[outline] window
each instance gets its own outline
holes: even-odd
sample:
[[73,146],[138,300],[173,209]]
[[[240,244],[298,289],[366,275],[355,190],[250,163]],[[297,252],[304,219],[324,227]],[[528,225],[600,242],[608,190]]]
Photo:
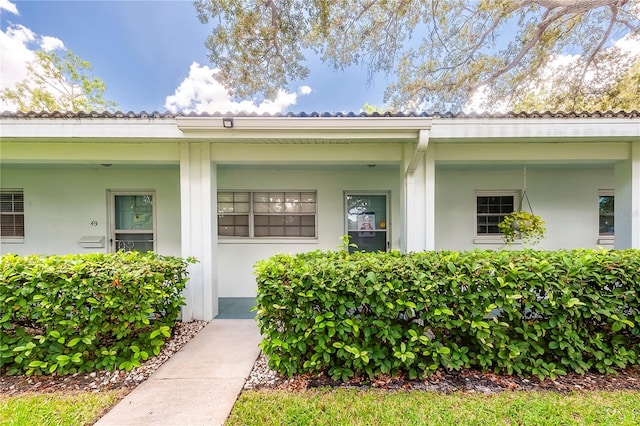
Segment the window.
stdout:
[[0,192],[0,236],[3,239],[23,239],[25,234],[24,223],[24,197],[23,190],[19,189],[2,189]]
[[506,191],[494,192],[478,191],[476,194],[476,235],[480,237],[485,236],[499,236],[500,232],[498,226],[505,216],[516,211],[517,191]]
[[611,190],[602,190],[598,192],[599,212],[599,236],[605,238],[613,238],[614,234],[614,221],[615,217],[614,204],[614,192]]
[[220,191],[218,195],[217,211],[218,215],[218,236],[225,238],[241,237],[248,238],[316,238],[316,192],[307,191],[303,192],[285,191],[263,192],[236,192]]
[[218,218],[218,235],[222,237],[249,237],[249,223],[251,192],[218,192],[218,202],[217,206]]

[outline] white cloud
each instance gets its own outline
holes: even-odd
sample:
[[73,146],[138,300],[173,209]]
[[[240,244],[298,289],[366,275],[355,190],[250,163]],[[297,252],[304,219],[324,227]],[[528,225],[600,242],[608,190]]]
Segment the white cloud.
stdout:
[[0,0],[0,11],[5,10],[15,15],[19,15],[16,5],[12,3],[8,0]]
[[312,92],[312,88],[306,85],[299,87],[299,93],[303,95],[308,95]]
[[[10,24],[4,31],[0,31],[0,90],[7,88],[12,88],[17,83],[23,80],[27,77],[27,64],[35,59],[34,50],[43,50],[64,49],[65,47],[62,41],[54,37],[37,35],[31,29],[19,24]],[[5,10],[18,15],[17,7],[13,4],[6,0],[0,0],[0,10]],[[0,101],[0,111],[7,110],[15,110],[17,105]]]
[[473,94],[470,99],[463,108],[463,112],[467,114],[489,112],[494,113],[506,113],[508,110],[506,102],[500,102],[494,103],[488,112],[486,106],[490,93],[489,87],[485,85],[478,88]]
[[65,50],[64,43],[59,39],[55,37],[47,36],[43,36],[41,39],[40,48],[44,51],[48,52],[54,50]]
[[[621,52],[631,55],[640,55],[640,36],[632,37],[630,33],[624,37],[616,41],[615,46],[620,49]],[[640,2],[638,7],[640,10]]]
[[[223,113],[230,112],[236,113],[241,112],[255,112],[260,114],[267,113],[272,114],[282,112],[288,107],[296,103],[298,94],[280,90],[275,100],[265,100],[258,104],[251,100],[246,100],[238,102],[232,100],[226,89],[212,77],[219,71],[205,66],[200,66],[197,62],[193,62],[190,67],[189,74],[179,85],[174,94],[166,97],[165,106],[170,112],[185,112],[208,113],[219,112]],[[302,96],[311,92],[311,88],[307,86],[302,86],[299,91]]]
[[0,31],[0,89],[12,87],[27,76],[26,64],[34,59],[35,55],[27,46],[36,40],[35,34],[29,29],[21,25],[12,25],[7,28],[6,32]]

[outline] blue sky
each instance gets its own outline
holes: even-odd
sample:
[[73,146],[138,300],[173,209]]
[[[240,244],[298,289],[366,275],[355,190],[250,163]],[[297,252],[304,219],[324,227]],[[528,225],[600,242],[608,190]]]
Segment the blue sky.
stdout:
[[[242,111],[264,113],[293,112],[360,112],[365,103],[383,107],[383,91],[394,76],[377,75],[368,85],[366,68],[358,66],[341,71],[322,64],[318,58],[309,56],[307,64],[311,71],[308,79],[294,83],[284,89],[274,102],[250,99],[239,102],[232,100],[212,76],[215,71],[208,61],[204,43],[211,27],[200,23],[191,0],[133,0],[107,1],[85,0],[66,1],[54,0],[0,0],[0,89],[11,87],[26,77],[26,64],[34,58],[33,51],[54,49],[62,56],[67,49],[92,63],[94,74],[104,80],[107,86],[105,97],[118,103],[118,109],[125,111],[237,112]],[[637,39],[627,41],[625,49],[640,54],[640,43]],[[0,111],[16,109],[15,105],[0,102]],[[464,111],[471,111],[480,107],[473,98]],[[558,57],[558,64],[574,61],[570,55]],[[553,74],[553,62],[548,71]]]
[[[260,112],[359,112],[365,103],[382,105],[383,92],[388,80],[383,76],[377,76],[372,85],[367,85],[367,71],[361,67],[354,67],[344,71],[335,70],[323,64],[316,58],[310,58],[310,77],[289,87],[274,103],[261,103],[257,100],[248,100],[240,104],[232,102],[210,76],[213,72],[203,45],[211,27],[200,23],[191,1],[180,0],[72,1],[0,0],[0,41],[1,61],[0,88],[10,87],[24,77],[24,64],[33,56],[32,52],[44,48],[58,47],[58,54],[68,50],[93,64],[93,74],[102,78],[107,85],[106,98],[118,102],[118,110],[139,112],[190,110],[201,111],[254,110]],[[1,110],[7,109],[7,105],[0,105]]]

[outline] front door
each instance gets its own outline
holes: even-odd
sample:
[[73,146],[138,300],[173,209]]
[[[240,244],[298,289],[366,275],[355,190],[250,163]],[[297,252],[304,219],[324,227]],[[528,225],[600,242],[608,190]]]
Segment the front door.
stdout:
[[110,192],[111,211],[110,220],[111,225],[110,246],[110,251],[138,251],[142,252],[153,251],[155,247],[155,210],[154,206],[155,196],[154,192]]
[[388,193],[345,193],[346,228],[347,234],[350,238],[350,242],[358,247],[350,247],[348,251],[367,251],[371,252],[380,251],[387,251],[389,247],[389,240]]

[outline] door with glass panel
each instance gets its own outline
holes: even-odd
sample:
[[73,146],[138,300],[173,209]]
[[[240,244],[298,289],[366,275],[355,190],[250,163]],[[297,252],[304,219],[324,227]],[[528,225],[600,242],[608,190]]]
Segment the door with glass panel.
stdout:
[[110,251],[135,251],[146,252],[155,250],[156,233],[155,218],[155,192],[110,192],[111,214]]
[[388,193],[345,193],[345,210],[346,230],[347,234],[350,238],[350,242],[358,247],[350,247],[348,251],[366,251],[370,252],[383,251],[387,251],[389,247],[389,238]]

